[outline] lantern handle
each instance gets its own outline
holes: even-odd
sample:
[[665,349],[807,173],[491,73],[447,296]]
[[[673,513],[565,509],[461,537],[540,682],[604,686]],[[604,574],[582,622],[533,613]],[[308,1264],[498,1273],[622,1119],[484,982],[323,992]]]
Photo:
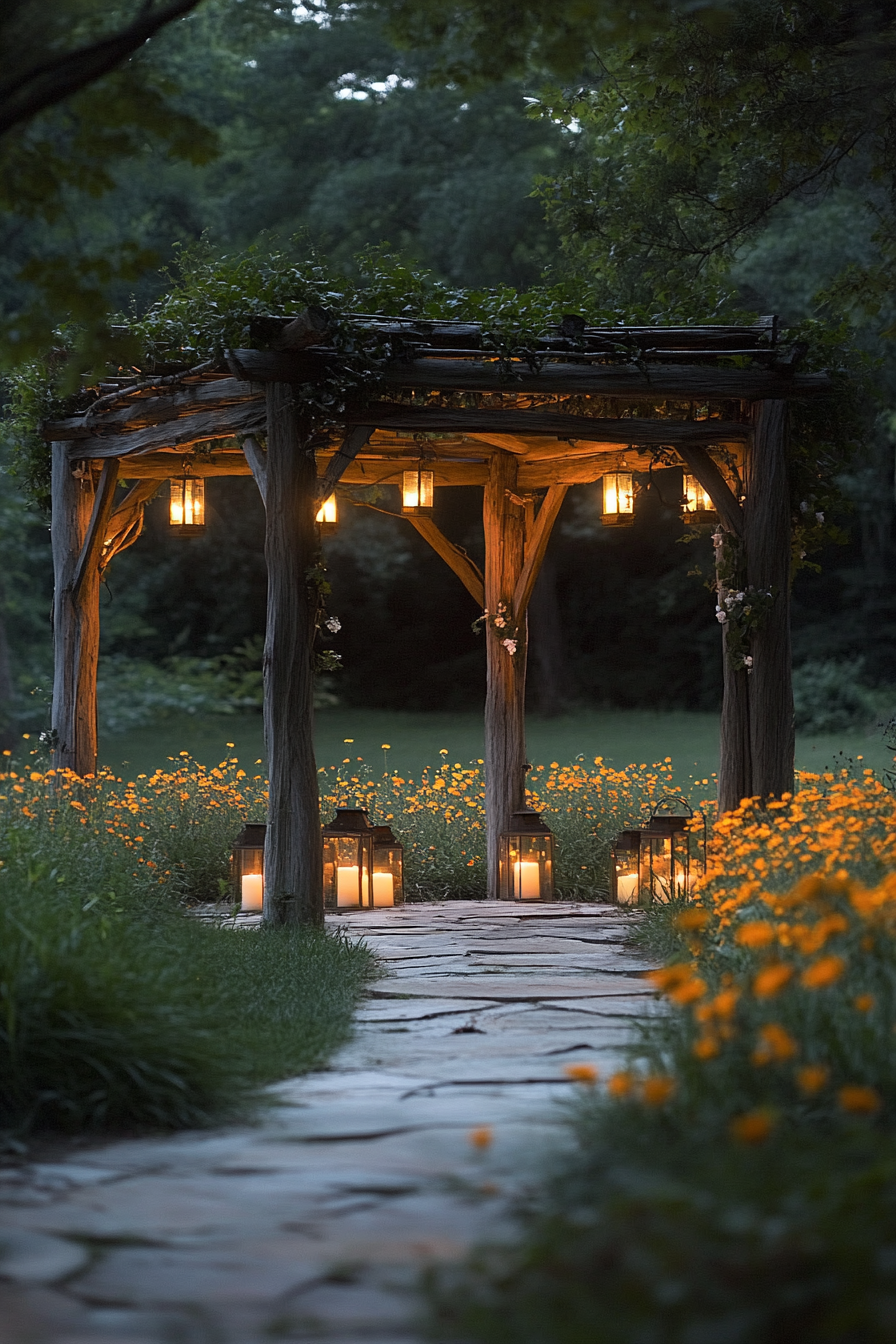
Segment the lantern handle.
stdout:
[[655,805],[651,813],[651,820],[660,816],[677,815],[667,812],[660,811],[667,805],[675,803],[683,805],[686,810],[686,818],[691,820],[694,816],[693,809],[683,794],[676,794],[670,793],[662,796]]

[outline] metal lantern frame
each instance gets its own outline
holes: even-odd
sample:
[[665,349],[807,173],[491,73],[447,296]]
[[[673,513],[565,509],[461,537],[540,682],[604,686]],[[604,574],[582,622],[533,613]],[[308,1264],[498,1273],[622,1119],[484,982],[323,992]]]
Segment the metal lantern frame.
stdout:
[[706,822],[703,816],[702,836],[688,824],[694,820],[694,810],[681,794],[667,794],[658,800],[645,827],[623,831],[616,838],[611,853],[611,900],[620,905],[667,903],[686,899],[691,895],[698,867],[706,873]]
[[554,894],[555,837],[534,809],[526,807],[511,814],[509,829],[499,835],[499,899],[519,901],[553,901]]
[[323,901],[325,910],[340,911],[371,908],[373,904],[373,877],[375,828],[370,825],[367,809],[356,807],[337,807],[334,819],[322,828],[323,858]]
[[640,848],[641,830],[633,829],[621,832],[616,838],[611,850],[610,885],[610,894],[612,902],[619,905],[631,906],[639,904],[640,886]]
[[180,478],[173,478],[170,482],[169,513],[169,527],[175,535],[187,537],[202,535],[206,532],[206,513],[205,482],[204,478],[190,475],[186,469]]
[[405,516],[432,517],[434,502],[434,472],[424,466],[423,459],[414,468],[406,469],[402,472],[401,497],[402,503],[402,512]]
[[694,524],[716,524],[719,520],[719,516],[708,493],[693,474],[684,471],[681,510],[681,518],[683,522]]
[[239,901],[242,911],[255,913],[263,910],[264,884],[264,853],[267,827],[266,823],[246,823],[234,842],[231,857],[231,879],[235,900]]
[[628,526],[634,522],[634,495],[635,491],[633,475],[631,471],[621,470],[604,474],[601,478],[601,521],[604,526]]
[[336,493],[331,493],[321,504],[314,519],[320,528],[321,535],[330,535],[336,531],[338,523],[338,509]]
[[378,825],[373,828],[374,833],[371,888],[373,908],[388,908],[404,904],[403,865],[403,847],[388,825]]

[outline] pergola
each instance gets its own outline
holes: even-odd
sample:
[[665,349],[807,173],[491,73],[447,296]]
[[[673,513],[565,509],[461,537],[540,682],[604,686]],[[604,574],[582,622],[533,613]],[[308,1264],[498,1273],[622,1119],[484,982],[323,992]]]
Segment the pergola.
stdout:
[[[479,324],[354,315],[351,323],[387,351],[368,391],[335,399],[332,411],[309,413],[307,390],[331,385],[346,366],[320,309],[299,314],[255,320],[251,337],[260,348],[229,350],[224,361],[136,382],[112,380],[83,414],[43,426],[52,445],[55,671],[53,710],[57,764],[86,775],[95,771],[99,587],[104,568],[141,531],[144,506],[163,479],[191,476],[254,475],[265,505],[268,597],[264,674],[264,715],[270,784],[264,915],[269,922],[318,921],[322,916],[319,796],[313,744],[313,661],[317,592],[307,578],[320,563],[316,510],[340,482],[354,486],[394,483],[423,457],[437,486],[482,485],[485,545],[484,573],[425,516],[407,519],[453,570],[479,606],[494,615],[501,606],[516,634],[516,652],[509,651],[492,621],[486,623],[485,767],[489,897],[497,894],[498,836],[525,801],[526,609],[567,488],[616,470],[647,471],[662,448],[665,464],[679,462],[702,484],[739,556],[741,586],[773,595],[769,609],[751,637],[752,668],[736,670],[725,657],[719,806],[728,811],[747,796],[783,794],[794,783],[789,621],[791,515],[787,475],[788,401],[825,392],[828,375],[796,372],[802,350],[779,345],[775,317],[748,326],[592,327],[572,316],[547,331],[525,356],[504,357],[485,350]],[[118,482],[132,482],[121,498]]]

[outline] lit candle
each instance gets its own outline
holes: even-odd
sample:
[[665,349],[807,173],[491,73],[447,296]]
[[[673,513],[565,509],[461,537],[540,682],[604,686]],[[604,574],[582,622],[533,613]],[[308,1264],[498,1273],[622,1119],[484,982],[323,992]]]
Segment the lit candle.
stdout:
[[540,895],[540,866],[538,862],[526,862],[520,861],[513,864],[514,890],[516,899],[538,899]]
[[617,896],[619,904],[636,904],[638,897],[638,874],[633,874],[617,875]]
[[359,866],[337,866],[337,906],[357,906],[359,902]]
[[241,880],[241,910],[246,911],[259,911],[263,909],[263,874],[243,874]]
[[374,907],[394,906],[394,881],[392,872],[373,872],[373,901]]

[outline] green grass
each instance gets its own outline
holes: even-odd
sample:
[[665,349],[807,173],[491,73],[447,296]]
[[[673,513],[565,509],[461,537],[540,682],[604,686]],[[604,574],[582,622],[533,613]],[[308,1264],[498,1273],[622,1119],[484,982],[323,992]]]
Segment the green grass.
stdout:
[[152,890],[146,874],[129,872],[133,859],[121,848],[99,846],[95,865],[86,851],[23,821],[9,825],[0,828],[0,1128],[21,1131],[52,1128],[74,1130],[198,1126],[243,1110],[266,1083],[319,1066],[349,1035],[353,1010],[374,962],[364,947],[318,930],[233,930],[200,921]]
[[[528,756],[533,763],[570,762],[580,754],[590,761],[598,754],[617,769],[633,763],[652,763],[671,755],[680,787],[687,787],[691,778],[709,778],[718,768],[718,717],[713,714],[586,710],[548,720],[529,715],[527,726]],[[315,748],[319,767],[333,766],[348,756],[363,758],[376,773],[384,767],[382,744],[389,742],[388,768],[416,779],[425,765],[439,765],[439,750],[446,747],[452,761],[470,762],[483,756],[482,717],[475,714],[400,713],[340,707],[317,712]],[[235,715],[231,717],[188,717],[165,720],[153,727],[104,738],[100,745],[100,762],[118,770],[127,762],[128,772],[151,771],[184,749],[209,767],[221,760],[225,742],[234,742],[236,753],[247,767],[265,755],[260,715]],[[796,765],[806,770],[821,770],[835,762],[839,754],[865,757],[865,763],[878,770],[893,763],[878,730],[853,730],[823,737],[798,736]]]

